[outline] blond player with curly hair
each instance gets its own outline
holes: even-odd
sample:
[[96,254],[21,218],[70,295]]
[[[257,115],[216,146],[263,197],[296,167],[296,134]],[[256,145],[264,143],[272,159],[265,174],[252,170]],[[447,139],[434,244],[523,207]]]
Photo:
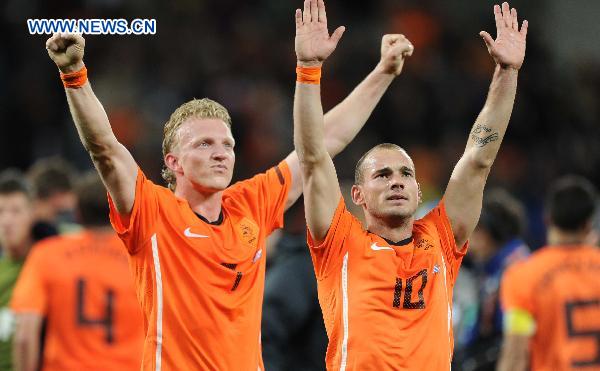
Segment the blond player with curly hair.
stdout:
[[[231,120],[225,108],[210,99],[195,100],[185,103],[175,111],[165,126],[163,148],[165,169],[164,173],[169,189],[155,184],[148,180],[127,149],[115,138],[102,105],[93,93],[83,61],[85,41],[80,35],[55,34],[46,42],[48,53],[60,70],[71,112],[82,142],[89,153],[108,190],[112,225],[127,247],[140,303],[144,312],[146,333],[142,369],[147,370],[263,370],[260,342],[261,312],[265,270],[265,239],[273,230],[282,226],[284,212],[303,192],[298,157],[294,151],[278,164],[265,172],[230,186],[235,160],[235,141],[230,131]],[[336,155],[351,141],[363,125],[397,73],[400,49],[394,45],[398,36],[386,35],[382,42],[381,59],[375,68],[346,99],[327,114],[325,121],[325,139],[330,155]]]

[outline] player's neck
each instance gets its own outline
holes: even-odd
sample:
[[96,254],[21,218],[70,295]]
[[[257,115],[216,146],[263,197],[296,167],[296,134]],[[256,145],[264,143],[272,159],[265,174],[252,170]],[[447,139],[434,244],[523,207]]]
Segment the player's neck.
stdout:
[[414,218],[412,217],[390,220],[379,219],[372,216],[366,215],[368,231],[388,240],[396,242],[404,240],[411,237],[413,233]]
[[206,191],[200,190],[190,187],[183,186],[181,187],[178,185],[175,191],[175,195],[180,198],[185,199],[188,203],[191,209],[196,213],[201,215],[206,219],[211,222],[218,220],[221,212],[221,204],[223,191]]
[[559,229],[551,226],[548,230],[548,235],[547,237],[549,246],[581,245],[588,244],[590,237],[590,230],[584,229],[574,232],[566,232]]

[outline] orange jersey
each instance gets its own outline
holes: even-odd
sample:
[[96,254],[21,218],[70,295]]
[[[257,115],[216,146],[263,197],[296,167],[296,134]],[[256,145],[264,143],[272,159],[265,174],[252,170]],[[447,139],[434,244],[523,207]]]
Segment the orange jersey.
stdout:
[[36,245],[28,256],[13,293],[11,309],[18,313],[35,313],[47,318],[45,345],[42,362],[42,371],[81,370],[140,370],[143,342],[143,322],[123,245],[114,233],[100,233],[85,231],[77,234],[55,237],[44,240]]
[[316,247],[309,234],[308,239],[318,281],[319,298],[329,339],[326,361],[327,370],[449,370],[453,349],[453,340],[451,316],[452,294],[459,267],[466,250],[457,248],[443,202],[423,218],[414,223],[412,237],[395,245],[378,236],[363,229],[359,221],[347,211],[342,198],[338,206],[324,242]]
[[505,311],[519,309],[528,312],[536,321],[536,330],[531,340],[530,349],[530,362],[532,370],[600,370],[600,249],[590,246],[545,247],[537,251],[528,259],[509,268],[504,275],[501,287],[501,300]]
[[140,170],[137,177],[135,201],[130,216],[119,215],[111,201],[111,222],[127,246],[145,319],[144,370],[252,370],[263,369],[260,342],[260,330],[266,259],[265,239],[275,229],[282,226],[284,209],[292,176],[284,160],[277,166],[248,180],[234,184],[222,193],[222,215],[216,223],[210,223],[193,212],[186,200],[178,198],[169,189],[156,185],[147,179]]

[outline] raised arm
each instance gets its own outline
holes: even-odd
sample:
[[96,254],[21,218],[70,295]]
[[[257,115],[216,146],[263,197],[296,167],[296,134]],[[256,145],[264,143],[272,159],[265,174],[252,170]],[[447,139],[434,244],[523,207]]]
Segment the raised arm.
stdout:
[[490,54],[496,63],[496,67],[485,104],[470,132],[465,152],[455,167],[444,195],[446,210],[452,226],[457,246],[463,246],[473,231],[480,217],[484,186],[505,134],[513,108],[516,93],[518,72],[522,65],[525,53],[527,28],[528,24],[524,21],[519,31],[516,8],[511,10],[506,2],[502,6],[494,5],[497,33],[496,41],[486,32],[479,33],[483,38]]
[[[326,147],[324,137],[324,122],[320,91],[320,85],[318,81],[311,82],[297,82],[294,103],[294,141],[300,164],[304,191],[305,213],[307,224],[315,241],[322,241],[329,227],[341,195],[336,172],[331,158]],[[330,37],[327,28],[327,23],[324,0],[304,0],[304,11],[296,10],[296,31],[295,46],[299,75],[303,74],[302,68],[316,68],[319,74],[322,63],[334,50],[344,31],[344,27],[339,27]]]
[[[367,121],[375,107],[395,77],[401,73],[404,61],[404,55],[411,55],[414,48],[404,35],[396,34],[383,35],[381,43],[381,57],[379,62],[373,70],[342,102],[325,114],[324,121],[324,130],[325,146],[330,156],[334,157],[338,154],[351,142]],[[299,197],[302,193],[302,185],[299,161],[296,152],[292,152],[286,159],[292,174],[292,186],[289,192],[287,206],[291,206]]]
[[[81,87],[65,87],[69,107],[81,141],[91,158],[114,202],[117,209],[120,213],[129,213],[133,206],[135,194],[135,185],[137,174],[137,164],[129,152],[116,138],[113,133],[104,108],[95,95],[89,82],[85,82]],[[68,77],[84,68],[83,58],[85,45],[85,41],[81,35],[73,34],[55,34],[45,43],[48,53],[61,72]]]

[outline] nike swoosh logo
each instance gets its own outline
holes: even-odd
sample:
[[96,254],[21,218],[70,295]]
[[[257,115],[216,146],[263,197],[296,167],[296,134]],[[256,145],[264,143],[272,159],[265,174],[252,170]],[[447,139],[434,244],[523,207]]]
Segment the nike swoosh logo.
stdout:
[[371,246],[371,249],[375,251],[386,250],[394,250],[394,249],[388,246],[379,246],[375,243],[374,242]]
[[209,236],[198,234],[191,232],[190,227],[188,227],[188,228],[184,230],[184,234],[186,237],[195,238],[209,238]]

